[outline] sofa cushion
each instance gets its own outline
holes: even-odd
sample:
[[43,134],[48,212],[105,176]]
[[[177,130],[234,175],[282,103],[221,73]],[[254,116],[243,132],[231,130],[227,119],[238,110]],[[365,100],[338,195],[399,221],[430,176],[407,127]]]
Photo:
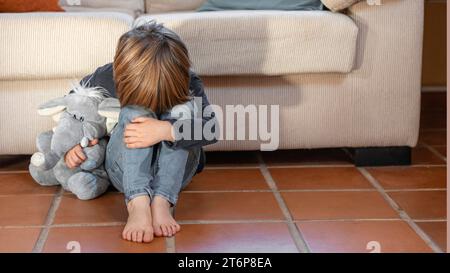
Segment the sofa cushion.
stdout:
[[63,11],[59,5],[58,0],[0,0],[0,12],[29,12],[42,11],[46,11],[50,12],[51,11],[55,12],[59,11]]
[[356,49],[356,41],[358,29],[354,22],[346,15],[324,11],[219,11],[213,12],[168,13],[164,14],[142,16],[135,21],[135,25],[139,25],[151,20],[159,22],[178,33],[188,46],[194,67],[200,75],[233,75],[248,74],[279,75],[297,73],[350,72],[353,67]]
[[67,12],[115,12],[124,13],[129,15],[134,18],[135,18],[141,14],[137,13],[133,10],[121,8],[112,8],[110,7],[102,8],[83,7],[77,6],[63,6],[63,9]]
[[323,6],[320,0],[276,0],[278,1],[270,0],[248,0],[244,1],[240,0],[207,0],[197,11],[208,11],[231,10],[322,10]]
[[146,13],[150,14],[170,12],[179,11],[193,11],[200,7],[207,0],[145,0]]
[[133,16],[133,17],[137,17],[145,12],[144,0],[59,0],[61,6],[64,10],[69,11],[115,11],[124,12]]
[[324,5],[332,11],[336,12],[347,8],[358,2],[362,0],[321,0]]
[[122,13],[67,13],[32,13],[10,14],[0,14],[0,73],[0,80],[39,79],[52,79],[81,77],[93,72],[97,67],[113,60],[118,38],[131,27],[133,21],[132,17]]

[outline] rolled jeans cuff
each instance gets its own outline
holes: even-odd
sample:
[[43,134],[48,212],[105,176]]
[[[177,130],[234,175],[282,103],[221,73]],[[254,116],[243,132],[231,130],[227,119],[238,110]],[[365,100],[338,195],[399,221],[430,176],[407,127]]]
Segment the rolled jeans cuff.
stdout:
[[133,190],[131,191],[126,193],[125,196],[125,203],[128,204],[128,202],[137,197],[146,195],[149,196],[150,200],[154,199],[153,198],[153,191],[149,188],[145,188],[141,189]]
[[178,200],[177,196],[171,196],[171,195],[164,192],[159,191],[155,191],[153,194],[153,196],[158,196],[162,197],[168,201],[172,206],[175,206]]

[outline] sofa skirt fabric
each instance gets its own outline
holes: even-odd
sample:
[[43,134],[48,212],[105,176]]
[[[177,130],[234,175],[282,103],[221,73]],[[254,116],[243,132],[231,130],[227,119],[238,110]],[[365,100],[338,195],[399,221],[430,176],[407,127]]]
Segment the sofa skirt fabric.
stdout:
[[[377,86],[367,82],[363,84],[356,82],[352,76],[340,74],[301,74],[277,77],[256,76],[238,77],[202,77],[210,103],[219,105],[225,114],[227,105],[269,105],[279,105],[279,149],[351,147],[416,146],[418,136],[420,109],[420,88],[414,87],[414,84],[389,82],[381,83]],[[257,141],[228,141],[226,134],[230,129],[237,134],[239,125],[235,117],[233,128],[227,126],[227,118],[223,117],[221,124],[221,132],[223,132],[223,140],[207,148],[207,150],[259,150],[262,144],[271,141],[263,141],[258,137]],[[258,119],[265,118],[260,112]],[[402,84],[406,84],[405,88],[401,87]],[[265,119],[270,120],[268,115]]]
[[[385,85],[359,88],[349,76],[338,74],[319,75],[308,74],[274,77],[259,76],[229,77],[202,77],[210,102],[221,107],[225,114],[227,105],[269,105],[279,105],[279,149],[345,147],[388,146],[413,146],[417,143],[420,110],[420,88],[413,92],[390,82]],[[77,79],[65,79],[63,80],[31,81],[0,81],[0,114],[1,118],[0,129],[0,154],[28,154],[35,151],[35,138],[38,133],[52,128],[55,124],[50,117],[40,117],[36,111],[38,105],[52,98],[66,94],[70,88],[70,83]],[[237,127],[244,126],[235,120],[233,128],[226,127],[227,120],[225,116],[220,122],[223,139],[216,144],[206,147],[206,150],[259,150],[262,144],[278,140],[262,141],[259,137],[255,140],[228,140],[225,132],[232,130],[237,133]],[[258,119],[265,117],[259,114]]]

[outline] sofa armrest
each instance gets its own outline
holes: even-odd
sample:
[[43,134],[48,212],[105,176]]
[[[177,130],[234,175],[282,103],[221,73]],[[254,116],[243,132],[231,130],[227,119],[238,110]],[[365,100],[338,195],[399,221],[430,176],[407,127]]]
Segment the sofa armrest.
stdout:
[[[359,29],[355,68],[349,76],[352,82],[352,92],[359,95],[365,99],[373,101],[373,105],[365,105],[364,109],[359,109],[360,113],[364,113],[369,121],[376,123],[381,119],[380,123],[373,127],[387,128],[379,134],[389,134],[389,130],[395,129],[394,137],[411,146],[417,143],[420,120],[420,109],[422,58],[424,11],[424,0],[382,0],[382,5],[372,5],[365,1],[358,2],[347,10],[347,15],[351,17]],[[386,114],[391,118],[379,118]]]
[[367,1],[361,1],[350,7],[347,12],[348,16],[353,19],[359,30],[357,61],[356,67],[367,73],[379,73],[374,77],[381,77],[388,73],[409,73],[408,80],[413,81],[420,82],[423,39],[424,11],[424,0],[382,0],[381,5],[374,5]]

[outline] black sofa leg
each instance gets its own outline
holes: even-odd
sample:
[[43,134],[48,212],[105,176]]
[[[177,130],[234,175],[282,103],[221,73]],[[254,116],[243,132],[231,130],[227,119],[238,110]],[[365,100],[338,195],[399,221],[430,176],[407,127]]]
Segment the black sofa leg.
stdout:
[[377,166],[406,165],[411,165],[411,148],[406,146],[405,147],[378,147],[356,148],[349,148],[347,149],[352,157],[352,158],[356,167]]

